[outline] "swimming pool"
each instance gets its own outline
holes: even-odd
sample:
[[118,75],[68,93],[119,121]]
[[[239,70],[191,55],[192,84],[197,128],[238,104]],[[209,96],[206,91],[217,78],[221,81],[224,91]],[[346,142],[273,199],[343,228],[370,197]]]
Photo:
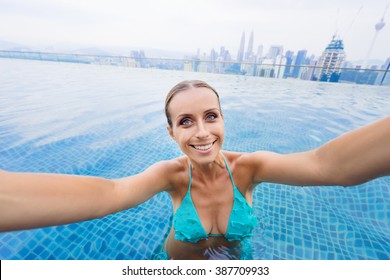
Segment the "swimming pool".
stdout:
[[[0,169],[12,171],[49,172],[102,176],[112,178],[130,175],[141,171],[154,162],[182,155],[166,131],[163,110],[165,95],[174,84],[185,79],[204,79],[220,92],[226,127],[224,149],[239,151],[269,150],[282,153],[296,152],[314,148],[345,132],[390,114],[389,87],[309,82],[298,80],[283,80],[227,75],[166,71],[160,70],[22,60],[0,59]],[[356,187],[295,187],[273,184],[260,184],[254,192],[254,208],[260,222],[253,239],[255,259],[390,259],[390,177],[384,177]],[[62,226],[0,234],[0,259],[147,259],[160,248],[170,227],[172,207],[168,194],[161,194],[136,208],[96,220]]]

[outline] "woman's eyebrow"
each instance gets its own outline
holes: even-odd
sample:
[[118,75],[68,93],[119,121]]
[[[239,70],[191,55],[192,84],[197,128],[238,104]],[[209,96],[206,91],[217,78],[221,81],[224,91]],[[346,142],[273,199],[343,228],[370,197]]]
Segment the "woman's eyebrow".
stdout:
[[177,115],[176,119],[178,119],[184,117],[190,117],[193,115],[189,113],[182,113],[178,115]]
[[[190,117],[194,115],[190,113],[179,113],[176,117],[176,119],[184,117]],[[219,108],[217,107],[213,107],[211,108],[210,108],[204,111],[203,113],[207,113],[211,111],[219,111]]]
[[217,107],[214,107],[209,109],[205,111],[203,112],[206,113],[207,113],[211,111],[219,111],[221,110]]

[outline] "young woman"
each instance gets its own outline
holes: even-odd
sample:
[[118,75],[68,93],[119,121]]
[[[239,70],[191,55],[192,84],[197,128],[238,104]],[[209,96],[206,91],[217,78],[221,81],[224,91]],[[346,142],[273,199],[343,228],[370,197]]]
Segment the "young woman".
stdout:
[[345,186],[360,184],[377,177],[390,175],[390,116],[374,123],[341,136],[325,144],[317,149],[305,152],[285,155],[262,151],[247,153],[230,152],[221,150],[224,138],[224,120],[217,91],[203,81],[184,81],[175,86],[167,95],[165,107],[169,134],[178,145],[185,155],[181,157],[156,163],[141,173],[129,177],[111,180],[93,177],[64,175],[0,172],[0,231],[8,231],[72,223],[97,218],[133,207],[144,202],[159,192],[167,191],[171,196],[174,208],[173,226],[165,243],[165,251],[156,257],[164,259],[243,259],[250,258],[248,240],[257,222],[252,209],[252,194],[255,186],[262,182],[270,182],[294,185],[341,185]]

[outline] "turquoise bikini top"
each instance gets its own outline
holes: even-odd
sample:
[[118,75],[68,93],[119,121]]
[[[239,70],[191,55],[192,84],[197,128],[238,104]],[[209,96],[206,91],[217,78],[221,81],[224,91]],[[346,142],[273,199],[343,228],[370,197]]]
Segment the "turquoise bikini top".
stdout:
[[188,190],[181,204],[174,215],[173,221],[175,232],[175,239],[182,241],[194,243],[212,236],[223,236],[230,242],[232,241],[241,240],[246,237],[252,236],[252,232],[257,224],[257,220],[253,213],[253,209],[247,202],[236,186],[233,179],[231,171],[223,154],[222,155],[233,186],[234,198],[233,206],[228,223],[226,234],[207,234],[204,229],[192,200],[190,191],[192,183],[192,167],[190,164],[190,174]]

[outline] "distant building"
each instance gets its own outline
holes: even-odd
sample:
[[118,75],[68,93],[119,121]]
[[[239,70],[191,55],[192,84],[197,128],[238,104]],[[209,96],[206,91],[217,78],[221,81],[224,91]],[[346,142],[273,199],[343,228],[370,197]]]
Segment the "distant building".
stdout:
[[237,56],[237,60],[238,62],[242,62],[244,58],[245,42],[245,32],[243,32],[241,38],[240,46]]
[[343,42],[340,38],[336,38],[336,35],[334,35],[331,41],[326,48],[322,54],[318,62],[317,67],[319,67],[315,70],[313,79],[321,81],[338,82],[339,78],[341,72],[340,69],[345,59],[345,54]]
[[315,68],[317,64],[317,61],[313,58],[306,62],[306,65],[309,65],[309,67],[306,67],[305,72],[304,70],[301,74],[301,79],[306,80],[312,80],[312,78],[314,74]]
[[137,63],[134,59],[128,58],[127,58],[124,63],[123,66],[130,67],[134,68],[137,67]]
[[268,52],[266,56],[266,58],[271,58],[275,60],[277,56],[282,55],[283,55],[283,46],[277,45],[275,45],[270,47]]
[[377,77],[375,83],[377,85],[390,85],[390,58],[388,58],[385,63],[386,64],[382,65],[381,70],[384,70],[384,72],[380,72]]
[[229,51],[224,48],[226,47],[221,46],[220,51],[219,58],[224,61],[225,61],[227,56],[229,53]]
[[274,66],[275,60],[271,58],[266,58],[262,60],[260,65],[256,68],[256,76],[271,78],[275,78],[275,64]]
[[208,63],[204,62],[200,62],[198,66],[198,72],[202,72],[206,73],[209,72],[208,65]]
[[141,51],[131,51],[130,55],[132,59],[134,59],[136,61],[137,67],[145,67],[147,66],[146,62],[146,58],[145,54],[143,50],[139,50]]
[[246,63],[241,63],[240,68],[241,73],[248,76],[254,76],[255,67],[254,64]]
[[275,78],[283,78],[284,76],[286,65],[286,58],[282,55],[278,55],[275,59]]
[[257,59],[257,61],[258,63],[260,59],[261,60],[263,56],[263,45],[259,45],[257,51],[256,55]]
[[294,68],[292,73],[292,77],[297,78],[301,78],[301,73],[302,73],[304,69],[299,65],[304,65],[305,63],[306,56],[307,54],[307,50],[299,50],[297,54],[294,65]]
[[191,62],[185,62],[184,65],[183,70],[187,72],[191,72],[193,71],[192,64]]
[[251,60],[254,55],[253,52],[253,47],[254,35],[253,31],[252,31],[249,39],[247,51],[245,54],[245,59],[247,60]]
[[288,78],[291,77],[292,73],[292,67],[294,55],[294,52],[289,50],[287,51],[286,52],[285,57],[286,61],[286,65],[284,73],[284,78]]

